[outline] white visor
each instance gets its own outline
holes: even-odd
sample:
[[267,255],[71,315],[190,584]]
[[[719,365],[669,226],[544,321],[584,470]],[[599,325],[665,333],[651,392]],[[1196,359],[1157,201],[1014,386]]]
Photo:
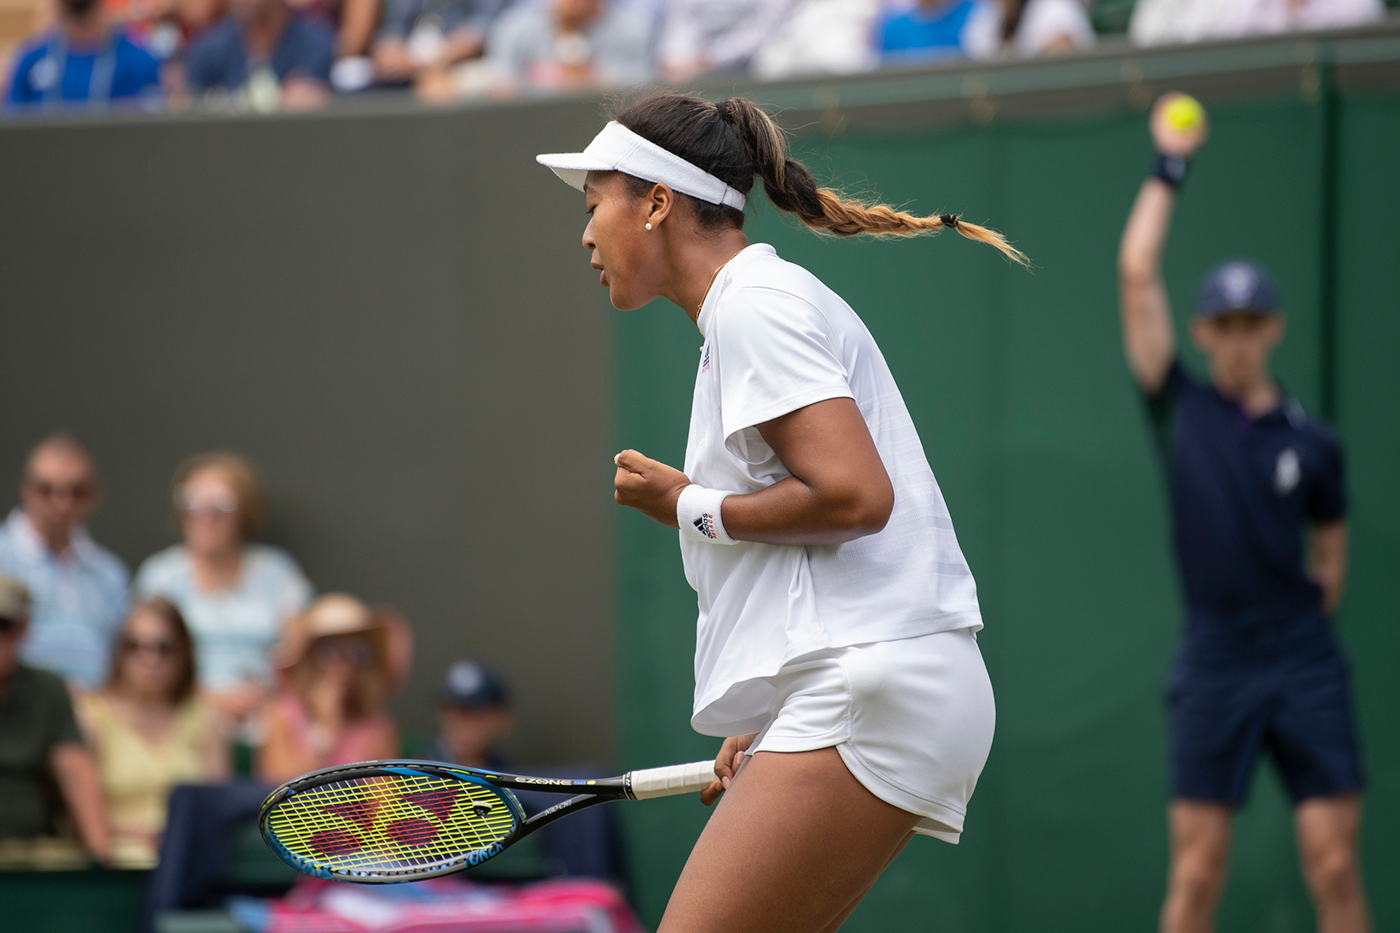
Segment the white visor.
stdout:
[[649,141],[614,121],[608,123],[582,153],[539,154],[536,161],[551,168],[563,181],[581,191],[588,171],[620,171],[650,182],[666,184],[675,190],[710,203],[726,205],[742,210],[746,202],[746,196],[724,182],[677,155]]

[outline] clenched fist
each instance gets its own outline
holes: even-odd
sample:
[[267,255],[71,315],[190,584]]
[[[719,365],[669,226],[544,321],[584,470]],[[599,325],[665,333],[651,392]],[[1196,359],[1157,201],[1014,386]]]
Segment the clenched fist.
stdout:
[[626,449],[613,458],[617,468],[615,479],[615,500],[620,504],[634,508],[667,527],[678,528],[677,513],[677,500],[681,491],[691,483],[684,473],[658,461],[653,460],[632,449]]

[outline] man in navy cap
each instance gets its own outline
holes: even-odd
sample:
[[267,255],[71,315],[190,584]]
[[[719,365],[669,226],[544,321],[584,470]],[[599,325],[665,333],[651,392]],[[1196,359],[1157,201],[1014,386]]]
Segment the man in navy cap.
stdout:
[[470,767],[502,770],[504,766],[497,751],[497,745],[514,730],[515,720],[504,683],[495,673],[475,661],[464,659],[450,665],[446,674],[438,711],[438,736],[433,757]]
[[[1190,374],[1179,359],[1167,296],[1160,275],[1160,257],[1187,163],[1207,134],[1204,120],[1182,129],[1166,118],[1169,94],[1155,107],[1151,129],[1160,154],[1155,173],[1143,184],[1123,234],[1119,256],[1121,313],[1128,366],[1144,395],[1170,482],[1175,551],[1186,604],[1184,636],[1167,685],[1172,758],[1171,871],[1160,927],[1168,933],[1211,930],[1227,867],[1233,814],[1244,801],[1256,756],[1267,749],[1295,803],[1295,823],[1305,878],[1318,912],[1319,929],[1335,933],[1370,930],[1357,852],[1363,779],[1345,662],[1328,620],[1339,601],[1346,568],[1346,506],[1340,443],[1333,431],[1308,415],[1272,378],[1268,359],[1286,330],[1275,285],[1263,267],[1243,259],[1224,262],[1204,276],[1190,328],[1191,337],[1210,362],[1208,380]],[[1311,534],[1311,560],[1305,560],[1305,530]]]

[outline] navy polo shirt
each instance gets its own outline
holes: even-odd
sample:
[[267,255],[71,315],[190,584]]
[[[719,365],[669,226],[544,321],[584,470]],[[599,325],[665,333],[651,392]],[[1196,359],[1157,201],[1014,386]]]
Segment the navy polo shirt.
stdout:
[[1309,418],[1295,400],[1285,396],[1279,408],[1255,419],[1174,360],[1161,390],[1146,399],[1170,482],[1175,550],[1190,615],[1244,623],[1321,613],[1322,590],[1307,577],[1304,561],[1304,529],[1307,524],[1333,522],[1346,516],[1342,452],[1336,435],[1326,426]]

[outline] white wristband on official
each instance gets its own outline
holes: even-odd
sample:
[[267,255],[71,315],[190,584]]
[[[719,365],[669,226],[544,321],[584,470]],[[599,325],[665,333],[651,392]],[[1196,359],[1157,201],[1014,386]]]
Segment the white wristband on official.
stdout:
[[683,536],[699,541],[718,544],[733,544],[737,543],[724,529],[721,510],[723,500],[732,493],[691,484],[683,489],[678,498],[677,507],[678,525]]

